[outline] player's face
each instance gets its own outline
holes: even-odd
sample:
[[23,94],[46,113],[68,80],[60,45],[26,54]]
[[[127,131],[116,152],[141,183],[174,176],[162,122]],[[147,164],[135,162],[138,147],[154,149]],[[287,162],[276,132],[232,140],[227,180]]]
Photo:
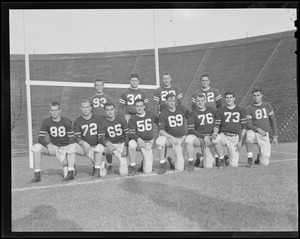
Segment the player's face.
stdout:
[[262,100],[263,95],[259,92],[254,92],[253,95],[253,99],[255,104],[259,104],[263,101]]
[[172,108],[170,109],[175,108],[176,101],[175,96],[171,97],[168,97],[168,99],[166,101],[168,108]]
[[101,81],[96,81],[95,84],[95,88],[97,92],[98,93],[102,93],[104,88],[104,83]]
[[115,115],[115,110],[114,106],[106,106],[105,109],[106,113],[108,118],[113,118]]
[[82,102],[81,105],[82,114],[85,116],[87,116],[91,115],[92,107],[89,102]]
[[203,109],[205,106],[206,101],[204,97],[196,97],[196,104],[198,109]]
[[231,94],[227,95],[226,95],[225,99],[227,106],[231,106],[234,105],[235,97]]
[[132,79],[131,77],[130,84],[132,88],[137,88],[139,84],[139,82],[138,78],[134,77]]
[[209,85],[210,81],[208,77],[202,77],[201,81],[203,88],[205,88],[209,87]]
[[60,110],[59,106],[50,106],[50,110],[49,111],[51,115],[52,118],[55,119],[59,118],[61,113],[61,108]]
[[163,75],[162,81],[163,79],[163,85],[166,86],[170,86],[171,84],[171,79],[170,75]]
[[143,102],[138,102],[135,104],[136,112],[139,116],[140,115],[144,113],[145,111],[145,104],[144,106]]

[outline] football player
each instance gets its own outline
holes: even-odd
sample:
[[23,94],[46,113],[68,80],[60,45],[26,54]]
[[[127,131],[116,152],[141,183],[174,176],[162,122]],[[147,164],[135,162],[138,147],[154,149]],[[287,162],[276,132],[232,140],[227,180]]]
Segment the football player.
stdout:
[[208,75],[202,75],[201,77],[201,81],[202,87],[193,93],[191,101],[192,101],[192,110],[193,110],[197,108],[196,103],[196,95],[200,93],[204,94],[206,98],[206,106],[209,107],[214,107],[215,109],[219,109],[222,105],[222,96],[219,91],[218,89],[210,87],[210,80]]
[[74,125],[74,139],[76,143],[75,153],[79,155],[86,156],[91,160],[93,166],[92,179],[100,178],[100,170],[103,177],[106,173],[105,174],[104,160],[102,163],[102,155],[105,148],[98,142],[98,138],[100,135],[100,129],[101,121],[103,118],[99,116],[92,113],[92,107],[91,103],[89,99],[83,99],[81,102],[81,108],[82,114],[75,120]]
[[124,114],[126,120],[128,123],[129,118],[136,113],[134,105],[134,101],[137,99],[143,99],[147,110],[148,106],[148,99],[146,96],[146,92],[138,88],[139,83],[139,79],[137,74],[132,74],[130,78],[130,87],[127,89],[121,92],[121,95],[119,101],[119,114]]
[[[49,111],[51,116],[43,121],[39,132],[38,143],[34,144],[32,149],[34,162],[35,173],[34,177],[30,182],[34,183],[41,181],[41,166],[42,154],[52,156],[56,156],[60,163],[62,164],[64,172],[64,177],[61,181],[68,181],[74,179],[75,161],[75,153],[74,134],[72,122],[71,120],[65,117],[61,116],[61,112],[60,103],[56,102],[49,103]],[[48,134],[51,142],[47,142],[45,139],[46,134]]]
[[[223,151],[221,146],[217,144],[213,144],[211,135],[213,131],[214,123],[214,119],[216,111],[213,107],[206,107],[206,98],[204,94],[200,93],[196,97],[196,104],[197,108],[192,111],[188,119],[188,134],[185,139],[189,165],[188,164],[188,168],[189,172],[194,170],[194,166],[198,167],[198,166],[206,168],[212,168],[214,163],[214,158],[209,148],[208,147],[216,145],[218,147],[214,149],[220,154]],[[196,160],[194,165],[193,163],[194,147],[200,147],[202,152],[196,154]],[[220,140],[220,136],[218,136],[217,140]]]
[[174,161],[170,160],[169,161],[171,168],[180,171],[184,170],[184,159],[182,150],[184,145],[185,135],[185,122],[188,117],[189,113],[188,109],[181,105],[176,107],[176,97],[172,92],[166,96],[167,109],[162,111],[159,117],[158,126],[159,132],[159,136],[156,141],[157,149],[158,149],[161,167],[158,174],[162,174],[166,172],[166,161],[164,151],[165,153],[165,147],[172,147],[174,151],[175,155],[175,166]]
[[[106,103],[104,106],[105,112],[106,110],[107,117],[102,120],[100,131],[100,136],[99,140],[102,145],[105,146],[104,153],[114,155],[119,159],[119,171],[120,175],[124,176],[128,176],[128,165],[126,156],[128,152],[128,136],[129,130],[128,125],[125,119],[115,114],[115,105],[112,103]],[[112,165],[109,165],[107,169],[107,173],[110,174],[112,173]]]
[[152,148],[154,140],[153,128],[153,124],[158,124],[158,117],[151,111],[145,111],[145,104],[142,99],[138,99],[135,101],[136,115],[132,116],[129,120],[129,140],[130,138],[129,145],[129,158],[130,162],[129,171],[129,176],[133,176],[136,175],[136,170],[135,166],[136,164],[136,151],[140,151],[142,155],[141,168],[144,173],[151,173],[152,171],[153,159],[153,155]]
[[272,106],[268,103],[262,101],[263,95],[260,89],[257,88],[252,90],[253,99],[253,103],[246,108],[247,112],[248,124],[248,130],[246,134],[246,145],[248,161],[248,165],[250,166],[253,164],[253,154],[252,150],[253,148],[253,144],[257,144],[259,152],[255,161],[254,162],[256,164],[269,165],[269,161],[271,153],[271,147],[269,135],[270,123],[271,121],[271,127],[274,135],[273,137],[272,144],[277,147],[278,141],[278,132],[276,120],[274,112]]
[[[247,115],[246,110],[242,107],[235,105],[235,96],[233,92],[226,92],[224,96],[225,96],[226,105],[218,109],[216,113],[215,119],[215,123],[212,136],[213,136],[213,140],[216,140],[215,144],[219,144],[219,147],[223,146],[227,146],[229,156],[224,157],[223,153],[219,154],[220,161],[219,168],[221,168],[230,164],[233,167],[237,167],[239,158],[239,152],[242,147],[247,125]],[[217,141],[218,133],[221,139]]]

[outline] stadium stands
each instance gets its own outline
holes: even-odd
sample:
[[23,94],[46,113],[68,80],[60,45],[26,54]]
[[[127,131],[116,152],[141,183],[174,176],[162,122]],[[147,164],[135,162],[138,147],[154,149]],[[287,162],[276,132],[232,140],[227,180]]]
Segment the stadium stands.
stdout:
[[[265,101],[271,103],[275,112],[279,129],[279,142],[286,142],[297,141],[298,120],[297,99],[296,64],[296,41],[293,30],[275,34],[221,42],[159,49],[159,62],[160,72],[169,71],[173,79],[172,84],[180,87],[184,95],[183,104],[190,108],[192,94],[199,85],[199,80],[202,74],[210,75],[212,87],[218,88],[223,96],[226,91],[231,90],[236,93],[236,103],[246,107],[251,101],[251,89],[257,86],[261,87],[265,95]],[[108,83],[117,83],[128,84],[130,73],[137,73],[140,78],[140,84],[155,84],[155,63],[153,50],[134,51],[103,53],[69,54],[30,55],[30,80],[78,82],[93,82],[95,78],[102,78]],[[52,101],[59,101],[62,105],[62,114],[74,120],[80,115],[79,104],[81,98],[91,96],[94,92],[94,88],[47,86],[31,86],[33,141],[36,142],[38,133],[42,120],[48,116],[48,104]],[[11,110],[11,120],[15,120],[21,109],[21,114],[12,132],[12,155],[28,152],[27,122],[24,55],[10,55]],[[104,90],[117,101],[123,89],[112,88]],[[150,100],[151,107],[154,90],[146,90]]]

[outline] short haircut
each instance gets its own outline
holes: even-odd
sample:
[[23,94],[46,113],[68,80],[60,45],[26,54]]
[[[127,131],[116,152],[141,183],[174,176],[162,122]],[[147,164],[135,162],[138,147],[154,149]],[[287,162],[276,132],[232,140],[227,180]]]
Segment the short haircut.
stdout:
[[108,102],[104,104],[104,108],[105,110],[107,106],[113,106],[113,108],[115,108],[115,104],[113,103]]
[[96,82],[103,82],[104,85],[104,81],[101,79],[96,79],[94,83],[96,84]]
[[199,93],[196,95],[196,99],[198,97],[206,99],[205,95],[203,93]]
[[200,79],[201,81],[203,77],[207,77],[209,80],[209,76],[207,74],[203,74]]
[[136,78],[139,79],[138,75],[136,74],[131,74],[130,79],[132,78]]
[[173,97],[175,97],[175,94],[174,93],[170,93],[166,95],[166,100],[168,100],[168,98]]
[[143,105],[145,105],[144,100],[142,99],[137,99],[134,101],[134,105],[136,105],[136,103],[141,102],[143,102]]
[[93,104],[90,99],[86,98],[83,98],[81,101],[80,105],[83,103],[89,102],[92,107],[93,105]]
[[225,98],[227,95],[233,95],[233,97],[235,97],[234,93],[230,91],[227,91],[224,95]]
[[167,75],[171,76],[172,75],[168,72],[164,72],[163,71],[162,76]]
[[262,95],[262,90],[261,89],[257,87],[258,88],[254,88],[252,91],[252,94],[256,92],[260,92]]
[[58,106],[59,110],[60,108],[60,103],[55,101],[54,101],[49,104],[49,108],[51,108],[51,106]]

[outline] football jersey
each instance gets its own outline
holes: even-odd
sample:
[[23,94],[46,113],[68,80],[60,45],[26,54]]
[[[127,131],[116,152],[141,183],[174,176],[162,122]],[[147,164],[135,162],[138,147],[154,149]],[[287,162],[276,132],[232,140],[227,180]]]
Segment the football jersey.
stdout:
[[183,93],[182,95],[180,88],[176,86],[172,86],[168,88],[166,88],[163,86],[159,88],[155,91],[153,98],[154,101],[158,102],[160,111],[161,112],[165,109],[167,108],[167,104],[165,103],[166,99],[166,97],[169,93],[173,93],[176,97],[177,101],[176,100],[176,105],[179,105],[179,101],[180,103],[183,97]]
[[201,111],[197,109],[191,112],[191,113],[188,119],[188,130],[193,129],[202,134],[212,134],[215,121],[214,119],[216,111],[213,107],[205,107],[207,108],[203,111]]
[[90,97],[90,100],[92,103],[93,104],[92,113],[99,116],[103,116],[106,117],[106,113],[104,108],[104,104],[107,103],[113,103],[113,98],[110,96],[104,93],[100,94],[97,93]]
[[260,105],[255,105],[251,104],[246,108],[247,112],[247,118],[252,120],[252,125],[265,131],[266,132],[268,132],[270,128],[270,124],[269,117],[272,115],[274,115],[274,112],[272,106],[268,103],[262,102],[262,104]]
[[188,118],[189,112],[184,106],[180,105],[181,106],[177,106],[175,111],[171,112],[168,108],[162,111],[159,117],[158,124],[159,131],[164,130],[169,134],[175,137],[181,137],[185,135],[185,118]]
[[100,116],[96,115],[93,114],[90,119],[85,119],[82,115],[75,120],[74,125],[74,141],[78,143],[81,139],[85,141],[91,145],[92,146],[96,146],[98,143],[98,138],[100,135],[100,130],[101,120],[104,120]]
[[130,118],[128,123],[129,127],[129,137],[133,139],[136,139],[140,138],[144,140],[151,140],[154,138],[153,131],[153,124],[158,124],[158,117],[151,111],[147,111],[145,112],[145,116],[134,115]]
[[206,98],[206,107],[212,107],[216,109],[217,109],[216,104],[217,101],[222,99],[222,97],[218,89],[214,88],[210,88],[207,90],[199,89],[192,94],[192,110],[196,109],[196,98],[197,94],[204,94]]
[[61,116],[61,118],[59,122],[57,122],[53,121],[52,117],[46,118],[42,123],[39,134],[39,138],[38,141],[46,147],[48,143],[44,139],[47,133],[49,134],[50,142],[54,145],[59,146],[57,147],[65,146],[70,145],[68,144],[74,143],[74,134],[72,122],[70,119]]
[[122,92],[119,101],[119,103],[125,106],[125,114],[136,114],[136,112],[134,104],[135,100],[140,99],[144,100],[144,103],[147,109],[148,101],[148,97],[147,99],[145,91],[139,89],[135,89],[129,88],[123,91]]
[[105,144],[107,140],[114,144],[115,143],[123,143],[123,142],[127,143],[129,128],[125,118],[119,117],[117,114],[115,118],[113,121],[108,120],[107,118],[103,118],[102,121],[100,129],[100,133],[99,135],[102,140],[101,142]]
[[247,123],[247,113],[245,108],[239,106],[235,106],[233,109],[229,109],[227,106],[223,106],[218,109],[216,113],[215,120],[215,126],[219,128],[219,133],[225,133],[240,134],[241,132],[241,128],[246,129]]

